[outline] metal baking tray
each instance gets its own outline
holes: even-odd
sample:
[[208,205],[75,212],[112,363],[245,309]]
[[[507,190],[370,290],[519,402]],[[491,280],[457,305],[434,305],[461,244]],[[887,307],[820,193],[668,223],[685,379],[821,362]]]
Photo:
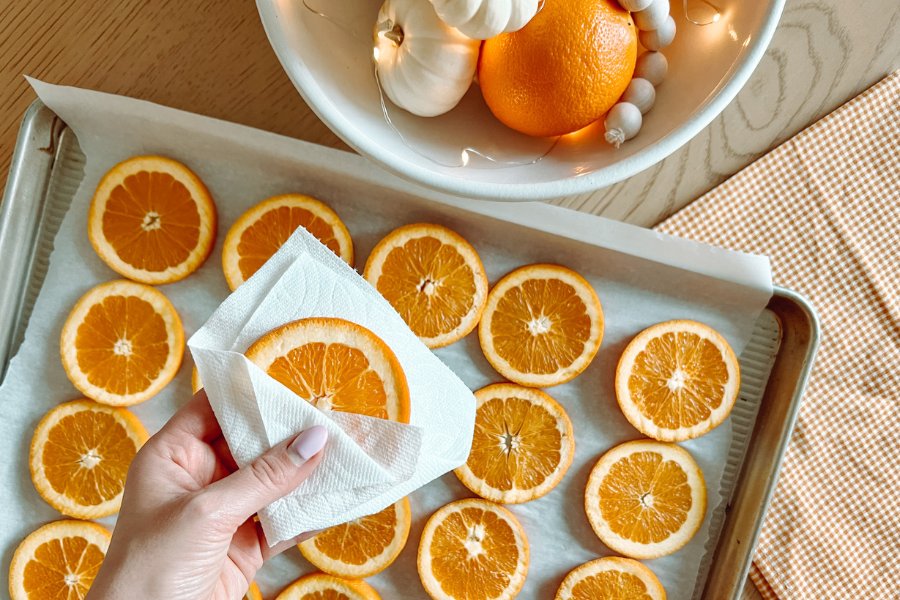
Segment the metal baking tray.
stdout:
[[[777,286],[766,310],[770,325],[761,338],[775,355],[747,359],[760,367],[756,370],[769,376],[753,383],[758,401],[734,409],[734,435],[746,435],[748,440],[736,460],[730,500],[715,517],[722,520],[718,543],[699,576],[706,578],[705,586],[694,597],[703,600],[737,600],[741,595],[767,509],[775,489],[781,465],[796,419],[818,344],[820,328],[816,312],[806,298],[791,290]],[[38,99],[25,111],[0,209],[0,291],[0,383],[24,336],[30,313],[42,285],[56,232],[83,175],[84,158],[70,129]]]

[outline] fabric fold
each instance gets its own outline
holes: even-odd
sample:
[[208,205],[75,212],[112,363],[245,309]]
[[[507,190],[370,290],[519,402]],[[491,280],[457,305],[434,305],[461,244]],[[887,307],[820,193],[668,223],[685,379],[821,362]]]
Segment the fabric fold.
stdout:
[[732,249],[771,256],[774,280],[809,297],[819,312],[822,328],[821,345],[756,551],[750,577],[766,600],[802,600],[821,597],[850,598],[895,598],[900,582],[895,566],[900,539],[900,509],[894,499],[900,491],[900,450],[896,442],[900,420],[897,391],[900,382],[900,273],[896,267],[900,254],[900,70],[775,149],[659,226],[657,230]]

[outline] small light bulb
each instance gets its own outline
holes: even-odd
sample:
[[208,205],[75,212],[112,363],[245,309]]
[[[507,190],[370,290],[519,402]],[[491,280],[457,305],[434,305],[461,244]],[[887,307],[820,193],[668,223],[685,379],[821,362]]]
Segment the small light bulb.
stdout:
[[469,161],[469,154],[466,149],[463,149],[461,153],[462,165],[463,166],[467,166]]
[[[715,14],[711,19],[704,21],[700,21],[696,20],[689,15],[688,4],[688,0],[683,0],[683,9],[686,20],[694,25],[703,26],[712,24],[719,21],[721,17],[721,11],[718,6],[709,0],[696,0],[696,1],[706,5],[710,9],[715,10]],[[708,12],[705,10],[701,12]]]

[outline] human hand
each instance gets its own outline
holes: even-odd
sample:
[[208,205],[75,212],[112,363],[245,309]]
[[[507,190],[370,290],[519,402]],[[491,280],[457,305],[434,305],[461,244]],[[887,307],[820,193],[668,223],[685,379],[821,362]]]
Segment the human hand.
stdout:
[[313,427],[271,449],[245,468],[237,469],[203,389],[139,450],[129,469],[121,508],[108,553],[85,600],[236,600],[244,596],[257,571],[266,560],[316,533],[305,534],[270,548],[259,524],[252,519],[258,510],[296,489],[312,472],[320,461],[328,432],[321,426]]

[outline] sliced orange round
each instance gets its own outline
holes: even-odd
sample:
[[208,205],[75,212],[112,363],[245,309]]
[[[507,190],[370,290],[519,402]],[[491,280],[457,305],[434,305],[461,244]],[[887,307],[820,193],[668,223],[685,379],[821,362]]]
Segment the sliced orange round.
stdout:
[[199,268],[213,250],[217,226],[216,208],[208,189],[196,174],[179,162],[159,156],[137,156],[117,164],[101,180],[96,190],[89,210],[88,225],[89,238],[97,253],[114,271],[132,280],[150,284],[166,284],[183,279]]
[[264,600],[257,585],[255,582],[251,582],[251,584],[245,596],[245,600]]
[[354,255],[352,241],[348,230],[334,211],[318,200],[301,194],[284,194],[267,199],[248,210],[232,225],[226,237],[223,249],[223,269],[226,280],[232,291],[253,275],[288,239],[299,226],[304,228],[338,256],[352,266],[354,262]]
[[489,293],[486,306],[479,325],[479,339],[486,358],[499,373],[511,381],[530,387],[547,387],[565,383],[578,375],[590,364],[600,347],[604,325],[602,310],[598,297],[589,283],[574,271],[557,265],[537,264],[516,269],[500,280]]
[[108,549],[111,535],[106,529],[94,523],[83,521],[63,520],[47,524],[27,536],[15,551],[11,562],[9,574],[9,588],[11,600],[83,600],[92,584]]
[[51,410],[40,422],[33,436],[30,452],[30,466],[32,479],[40,495],[52,506],[65,515],[81,519],[93,519],[111,515],[119,510],[129,465],[139,449],[149,439],[149,434],[137,417],[124,408],[111,407],[85,399],[65,403]]
[[707,503],[706,487],[701,470],[688,452],[675,444],[646,440],[637,440],[619,445],[605,453],[592,469],[585,491],[585,508],[592,527],[603,543],[616,552],[632,558],[643,559],[656,558],[673,553],[685,545],[698,531],[704,519]]
[[290,585],[279,594],[275,600],[381,600],[376,591],[364,581],[349,579],[345,579],[324,573],[313,573],[302,577]]
[[359,579],[366,578],[382,571],[393,563],[405,546],[411,523],[411,512],[408,499],[404,498],[377,513],[330,528],[299,544],[300,551],[313,565],[325,572],[336,576]]
[[390,233],[374,248],[367,261],[364,276],[398,312],[413,332],[430,348],[446,346],[460,339],[472,331],[477,324],[485,304],[488,288],[487,278],[481,261],[473,247],[463,238],[448,228],[433,224],[415,224],[402,227]]
[[622,411],[631,424],[645,435],[663,441],[681,441],[699,437],[722,423],[734,406],[740,387],[740,370],[738,360],[726,340],[712,328],[694,321],[680,320],[661,323],[644,330],[627,346],[620,359],[616,372],[616,395]]
[[556,594],[555,600],[666,600],[666,594],[658,579],[649,569],[639,562],[628,558],[607,557],[594,560],[577,567],[566,576]]
[[461,482],[473,492],[486,499],[505,504],[526,502],[543,496],[559,484],[574,458],[574,438],[572,425],[563,407],[543,391],[514,384],[502,383],[490,385],[475,392],[476,402],[476,417],[473,441],[467,463],[454,470]]
[[388,346],[368,329],[346,320],[331,318],[307,318],[287,324],[268,333],[250,347],[245,354],[254,364],[302,398],[324,411],[333,410],[361,414],[405,423],[409,422],[410,409],[409,392],[406,378],[398,360]]
[[436,511],[425,525],[418,552],[417,565],[422,584],[434,600],[510,600],[518,594],[524,583],[529,565],[529,544],[523,529],[513,514],[503,507],[487,500],[472,498],[450,503]]
[[184,352],[184,335],[181,321],[173,306],[163,294],[149,286],[124,280],[119,280],[100,285],[87,292],[74,307],[63,327],[61,338],[61,357],[67,374],[76,387],[87,396],[99,402],[114,406],[129,406],[145,401],[163,389],[177,373]]

